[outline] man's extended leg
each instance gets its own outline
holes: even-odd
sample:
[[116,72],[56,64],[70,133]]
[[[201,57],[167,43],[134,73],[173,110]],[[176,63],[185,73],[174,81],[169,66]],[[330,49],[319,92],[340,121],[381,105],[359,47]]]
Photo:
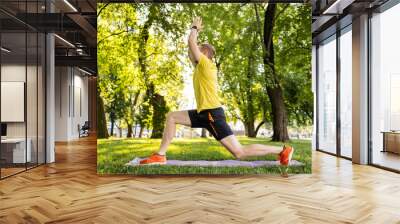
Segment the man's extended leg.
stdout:
[[273,146],[269,146],[260,144],[242,145],[240,143],[234,135],[230,135],[226,137],[220,140],[220,141],[224,147],[228,149],[236,158],[241,159],[252,156],[261,156],[269,154],[278,154],[282,152],[283,148],[281,147]]
[[176,124],[179,124],[191,127],[191,122],[189,116],[188,111],[174,111],[176,112],[171,112],[167,114],[166,118],[166,122],[162,139],[158,154],[161,155],[165,155],[168,147],[176,133]]
[[278,167],[280,171],[282,176],[288,177],[288,167],[287,167],[290,163],[294,151],[294,147],[286,146],[280,147],[272,146],[257,144],[242,146],[239,142],[234,135],[230,135],[220,140],[220,141],[236,158],[241,159],[250,156],[261,156],[269,154],[279,154],[279,161],[281,165],[286,166],[286,170],[282,170]]
[[231,152],[236,158],[241,159],[252,156],[261,156],[269,154],[276,154],[280,156],[280,163],[283,165],[288,165],[291,159],[294,149],[291,147],[283,147],[271,146],[259,144],[254,144],[242,146],[234,135],[230,135],[220,140],[221,144]]

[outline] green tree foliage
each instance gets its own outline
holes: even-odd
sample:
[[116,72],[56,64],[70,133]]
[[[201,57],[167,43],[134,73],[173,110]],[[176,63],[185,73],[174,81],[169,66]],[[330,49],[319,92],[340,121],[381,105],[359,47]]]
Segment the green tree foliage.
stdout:
[[279,76],[283,77],[282,82],[287,107],[289,114],[289,124],[292,126],[311,125],[313,114],[313,95],[311,91],[311,47],[312,42],[311,37],[311,14],[309,5],[300,4],[295,7],[287,7],[280,17],[277,18],[275,28],[275,50],[276,58],[275,63]]
[[[99,44],[99,87],[109,122],[122,121],[128,127],[128,136],[134,124],[140,125],[142,134],[144,126],[152,130],[152,137],[161,137],[166,113],[177,108],[180,103],[183,86],[183,70],[192,69],[187,56],[187,36],[192,18],[201,15],[205,26],[199,38],[199,42],[207,42],[215,46],[216,50],[215,62],[218,69],[218,78],[223,102],[227,109],[228,118],[233,121],[240,121],[244,124],[248,137],[255,137],[262,124],[269,126],[279,124],[282,130],[273,129],[275,133],[282,131],[283,137],[274,140],[287,140],[287,125],[298,126],[310,124],[312,120],[311,65],[311,35],[310,31],[311,13],[310,6],[305,4],[286,4],[278,5],[274,8],[265,4],[194,4],[99,4],[98,38]],[[270,26],[271,42],[271,50],[267,52],[265,42],[266,30]],[[277,106],[282,108],[283,117],[277,116]],[[282,118],[286,119],[286,123],[277,122]]]
[[[205,26],[203,41],[207,41],[216,46],[217,52],[216,61],[219,71],[219,77],[225,103],[233,119],[242,121],[246,129],[246,134],[250,137],[255,137],[261,124],[275,123],[274,128],[275,140],[288,140],[287,130],[288,120],[290,125],[309,125],[312,118],[312,101],[310,68],[311,54],[311,34],[310,27],[311,15],[309,5],[299,4],[279,4],[273,11],[268,9],[268,4],[222,4],[215,6],[197,7],[197,14],[202,16]],[[271,52],[264,52],[263,45],[265,30],[266,20],[271,20]],[[266,63],[267,68],[263,66],[265,53],[271,54],[271,59]],[[261,123],[255,128],[254,124],[257,120]],[[258,19],[256,14],[255,6],[258,10]],[[277,122],[283,119],[283,123]]]
[[[177,55],[181,54],[182,48],[172,41],[180,31],[181,27],[176,24],[170,24],[160,16],[176,10],[165,5],[125,4],[99,4],[98,41],[99,87],[111,127],[118,120],[122,127],[127,126],[128,130],[128,136],[132,136],[132,127],[135,121],[142,127],[153,128],[153,137],[160,137],[164,126],[165,115],[170,108],[175,109],[183,86],[180,61]],[[110,133],[113,134],[113,128]]]

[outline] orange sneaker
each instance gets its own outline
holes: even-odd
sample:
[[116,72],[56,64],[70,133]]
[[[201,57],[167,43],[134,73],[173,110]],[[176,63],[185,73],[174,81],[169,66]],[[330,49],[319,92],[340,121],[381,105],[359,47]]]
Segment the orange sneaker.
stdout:
[[284,145],[283,148],[283,149],[279,155],[280,164],[286,166],[288,166],[290,163],[294,150],[294,148],[293,147]]
[[140,161],[140,165],[162,165],[166,164],[167,160],[165,155],[160,155],[156,153],[154,153],[149,157]]

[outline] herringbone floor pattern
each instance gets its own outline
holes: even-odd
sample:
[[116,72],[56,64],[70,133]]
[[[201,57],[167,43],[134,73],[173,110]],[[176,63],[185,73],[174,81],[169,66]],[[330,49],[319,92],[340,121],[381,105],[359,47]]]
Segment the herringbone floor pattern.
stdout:
[[96,141],[92,138],[76,142],[57,145],[57,163],[40,167],[10,178],[0,181],[0,223],[159,223],[314,223],[400,223],[400,175],[367,166],[352,165],[351,162],[318,152],[313,154],[313,175],[298,175],[285,178],[270,175],[256,176],[214,177],[160,177],[100,176],[96,175]]

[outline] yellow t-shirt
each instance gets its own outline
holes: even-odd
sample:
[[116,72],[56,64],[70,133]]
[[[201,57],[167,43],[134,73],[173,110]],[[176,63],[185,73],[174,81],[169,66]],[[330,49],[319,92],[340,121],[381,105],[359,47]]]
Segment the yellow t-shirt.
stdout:
[[220,107],[221,105],[218,95],[217,88],[217,69],[213,62],[205,56],[206,55],[201,54],[199,61],[195,68],[193,76],[193,82],[194,90],[197,106],[197,112],[207,109],[211,109]]

